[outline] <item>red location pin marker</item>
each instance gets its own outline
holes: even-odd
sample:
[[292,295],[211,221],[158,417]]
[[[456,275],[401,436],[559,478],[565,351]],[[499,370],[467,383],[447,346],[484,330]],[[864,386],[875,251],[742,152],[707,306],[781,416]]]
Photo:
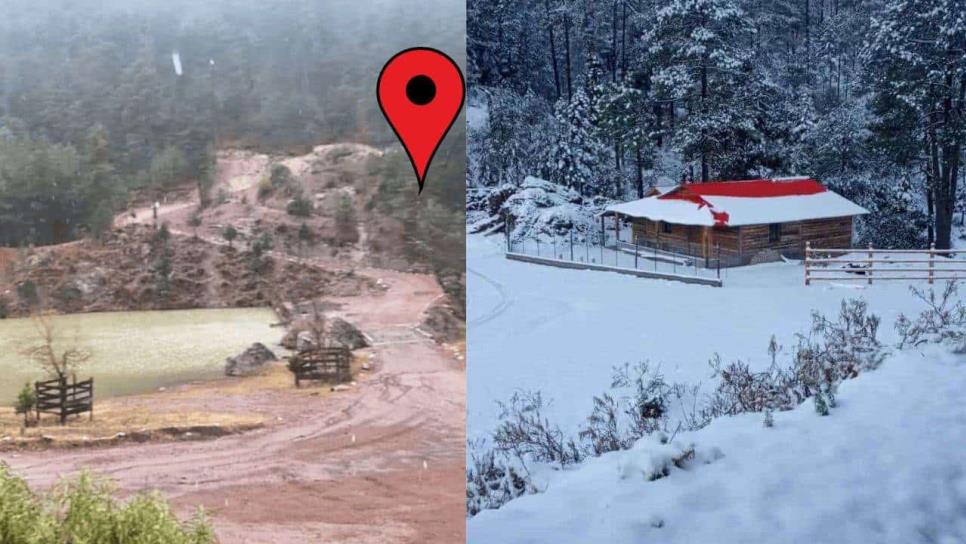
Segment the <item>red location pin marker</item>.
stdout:
[[463,75],[457,64],[447,55],[437,50],[424,47],[417,47],[402,51],[393,56],[383,67],[378,80],[378,100],[381,110],[406,150],[414,169],[421,193],[428,168],[439,146],[455,121],[463,105],[465,96]]

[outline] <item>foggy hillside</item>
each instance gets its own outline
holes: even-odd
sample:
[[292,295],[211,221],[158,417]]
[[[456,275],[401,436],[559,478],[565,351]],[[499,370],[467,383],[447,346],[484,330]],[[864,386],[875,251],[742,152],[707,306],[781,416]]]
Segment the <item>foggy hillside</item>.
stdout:
[[[317,144],[348,141],[399,149],[381,114],[375,100],[375,81],[382,64],[397,50],[419,44],[441,48],[462,63],[464,56],[465,9],[461,4],[443,0],[414,3],[391,1],[230,0],[200,3],[183,0],[113,0],[95,3],[64,0],[6,1],[0,24],[0,246],[55,242],[102,231],[135,191],[162,194],[175,187],[196,186],[202,194],[212,178],[216,150],[243,147],[273,153],[305,153]],[[419,205],[439,205],[455,215],[463,209],[464,131],[457,124],[438,156]],[[417,199],[414,191],[394,196],[399,202],[375,202],[389,214]],[[405,168],[386,167],[405,183]],[[387,155],[389,162],[402,162],[397,153]]]

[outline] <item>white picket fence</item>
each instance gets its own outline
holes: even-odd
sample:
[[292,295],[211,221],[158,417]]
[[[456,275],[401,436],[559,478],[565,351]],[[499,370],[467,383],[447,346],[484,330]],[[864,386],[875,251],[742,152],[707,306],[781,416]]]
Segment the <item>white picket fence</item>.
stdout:
[[805,285],[823,281],[829,282],[852,281],[866,282],[871,285],[875,281],[927,281],[930,285],[937,281],[953,281],[966,280],[966,252],[959,250],[936,250],[934,243],[929,249],[917,250],[902,250],[876,249],[871,245],[866,249],[853,248],[849,249],[812,248],[810,243],[806,243],[805,258]]

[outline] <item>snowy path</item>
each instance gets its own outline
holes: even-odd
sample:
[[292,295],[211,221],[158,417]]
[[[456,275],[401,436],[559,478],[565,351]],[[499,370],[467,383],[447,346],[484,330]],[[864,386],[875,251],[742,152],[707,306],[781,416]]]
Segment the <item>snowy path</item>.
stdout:
[[[467,322],[467,327],[473,327],[481,325],[499,317],[512,303],[504,286],[473,269],[467,268],[468,274],[478,278],[484,282],[480,287],[489,286],[494,290],[499,299],[497,303],[481,315],[477,316],[470,316]],[[478,294],[478,300],[486,295]]]

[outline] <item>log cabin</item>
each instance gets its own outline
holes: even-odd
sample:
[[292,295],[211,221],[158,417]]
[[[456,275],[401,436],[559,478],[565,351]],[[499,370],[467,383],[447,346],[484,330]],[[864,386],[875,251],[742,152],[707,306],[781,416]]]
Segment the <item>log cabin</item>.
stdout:
[[[806,241],[819,248],[852,248],[854,218],[869,212],[809,177],[783,178],[682,184],[674,187],[653,189],[642,199],[608,206],[600,217],[602,230],[605,216],[614,216],[619,240],[656,251],[699,258],[708,266],[738,266],[778,260],[784,257],[797,259],[803,257]],[[630,235],[621,232],[621,224],[630,222]]]

